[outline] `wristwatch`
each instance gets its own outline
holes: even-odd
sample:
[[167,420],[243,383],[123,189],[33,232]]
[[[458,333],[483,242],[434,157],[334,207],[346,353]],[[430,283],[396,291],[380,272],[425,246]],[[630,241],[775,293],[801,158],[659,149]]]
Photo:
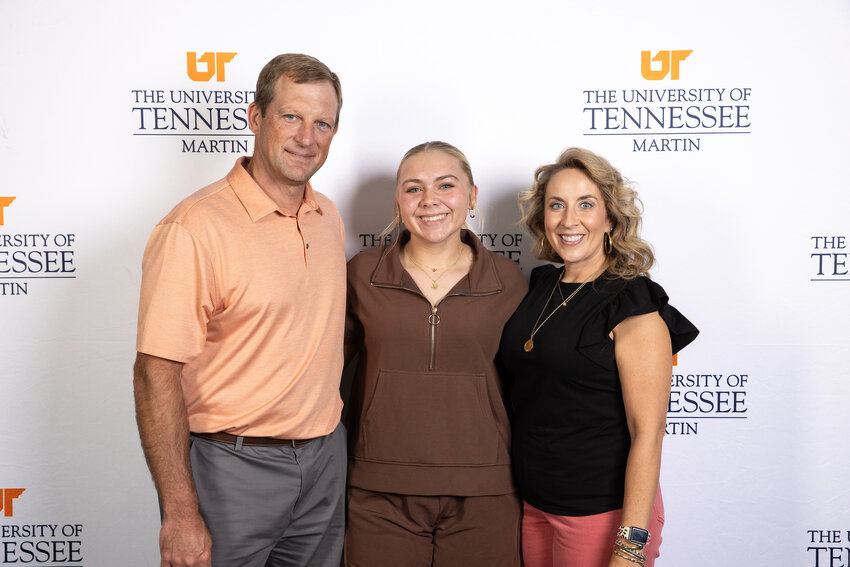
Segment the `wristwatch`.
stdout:
[[618,536],[630,542],[643,546],[648,544],[651,536],[648,530],[631,526],[628,527],[620,526],[618,530]]

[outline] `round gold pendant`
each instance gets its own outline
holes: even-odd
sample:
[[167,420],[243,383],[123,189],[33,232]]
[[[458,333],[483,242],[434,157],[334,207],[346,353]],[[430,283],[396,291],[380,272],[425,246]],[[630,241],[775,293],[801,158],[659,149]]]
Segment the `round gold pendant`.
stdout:
[[432,282],[431,286],[433,290],[434,289],[437,289],[439,286],[437,282]]
[[528,339],[524,344],[524,351],[526,352],[530,352],[533,348],[534,344],[532,339]]

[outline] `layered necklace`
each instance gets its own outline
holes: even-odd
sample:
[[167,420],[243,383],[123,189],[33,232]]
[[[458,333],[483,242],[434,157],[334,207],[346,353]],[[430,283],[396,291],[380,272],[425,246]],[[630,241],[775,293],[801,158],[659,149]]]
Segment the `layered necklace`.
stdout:
[[[560,308],[565,307],[576,294],[586,285],[587,281],[584,282],[565,299],[560,288],[560,283],[565,273],[565,267],[556,280],[553,288],[531,331],[530,338],[525,342],[523,347],[525,352],[530,352],[534,346],[534,336],[542,327]],[[546,310],[551,299],[554,293],[555,289],[558,289],[562,302],[556,306],[541,324],[540,319]]]
[[[405,254],[406,258],[410,260],[420,271],[422,271],[431,282],[431,288],[436,289],[439,287],[438,280],[442,278],[447,272],[457,264],[463,254],[466,245],[461,244],[459,252],[457,256],[451,264],[445,268],[433,267],[426,267],[416,261],[412,254],[408,253]],[[436,273],[440,272],[435,279],[431,274]]]

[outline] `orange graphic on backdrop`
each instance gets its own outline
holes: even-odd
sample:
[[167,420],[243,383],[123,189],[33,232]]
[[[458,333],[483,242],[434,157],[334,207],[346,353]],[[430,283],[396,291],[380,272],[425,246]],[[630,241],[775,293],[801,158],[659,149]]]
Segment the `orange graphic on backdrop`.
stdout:
[[[216,76],[216,82],[225,82],[225,64],[231,61],[238,54],[235,52],[204,52],[201,57],[197,57],[197,52],[187,52],[187,73],[190,79],[197,82],[206,82],[211,80],[213,76]],[[198,62],[206,64],[206,68],[203,72],[198,70]]]
[[[679,69],[680,63],[686,59],[692,52],[692,50],[680,50],[668,51],[659,51],[653,58],[650,51],[641,51],[641,72],[643,77],[648,80],[663,80],[669,73],[671,80],[679,80]],[[661,69],[655,71],[652,67],[652,62],[656,62],[661,63]]]
[[4,212],[4,208],[10,205],[15,199],[15,197],[0,197],[0,226],[4,225],[4,218],[3,214]]
[[26,489],[20,488],[9,488],[5,489],[0,489],[0,509],[5,517],[13,517],[13,500],[20,496]]

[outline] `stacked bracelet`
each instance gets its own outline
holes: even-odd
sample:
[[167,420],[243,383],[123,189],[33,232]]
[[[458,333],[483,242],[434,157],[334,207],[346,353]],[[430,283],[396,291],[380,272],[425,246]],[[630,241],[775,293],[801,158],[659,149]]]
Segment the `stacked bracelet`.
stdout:
[[641,566],[641,567],[645,567],[645,555],[643,560],[638,557],[630,554],[621,552],[618,548],[615,547],[614,554],[620,557],[637,564]]
[[645,567],[646,556],[643,550],[645,546],[649,543],[651,536],[648,530],[632,526],[626,527],[620,526],[617,533],[618,538],[615,542],[613,553],[618,556],[641,566]]
[[615,541],[613,553],[622,558],[637,564],[643,567],[645,567],[645,563],[646,557],[643,544],[631,542],[634,544],[632,545],[625,543],[619,539]]

